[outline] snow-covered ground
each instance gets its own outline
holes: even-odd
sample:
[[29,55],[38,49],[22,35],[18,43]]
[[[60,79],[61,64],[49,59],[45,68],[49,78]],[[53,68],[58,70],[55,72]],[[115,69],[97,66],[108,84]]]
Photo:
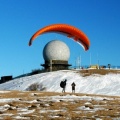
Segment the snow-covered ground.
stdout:
[[0,90],[23,90],[21,91],[28,89],[30,85],[36,83],[41,85],[46,88],[46,91],[55,92],[61,92],[62,90],[60,87],[60,82],[65,79],[67,79],[66,93],[67,92],[71,92],[71,86],[72,82],[75,82],[76,86],[76,93],[80,93],[95,94],[109,95],[120,96],[120,74],[112,74],[102,75],[94,74],[90,76],[83,77],[81,74],[76,71],[72,71],[73,70],[69,71],[61,71],[51,72],[43,73],[31,76],[27,76],[22,78],[15,79],[11,81],[1,84],[0,85]]
[[[70,70],[72,71],[60,71],[44,73],[39,74],[31,76],[28,76],[17,79],[12,80],[8,82],[1,84],[0,85],[0,120],[4,119],[23,120],[38,119],[42,120],[47,119],[56,119],[58,118],[64,120],[78,119],[82,119],[87,120],[87,119],[100,120],[106,119],[113,120],[120,120],[120,74],[112,74],[102,75],[94,74],[90,76],[83,77],[82,74],[78,73],[78,71],[74,71]],[[45,87],[46,92],[32,91],[26,91],[29,87],[29,86],[33,84],[36,83],[40,85],[41,87]],[[60,87],[60,82],[65,79],[67,79],[66,93],[65,94],[61,93],[62,89]],[[76,93],[86,93],[84,94],[71,94],[71,86],[72,82],[75,82],[76,86]],[[88,95],[89,94],[93,94],[112,95],[110,96]],[[10,91],[12,90],[20,90],[18,91]]]
[[79,94],[75,94],[65,93],[65,94],[53,92],[48,92],[30,91],[0,91],[0,120],[34,120],[46,120],[51,119],[58,120],[78,120],[82,119],[87,120],[102,120],[106,119],[113,120],[120,120],[120,97],[112,96],[102,96]]

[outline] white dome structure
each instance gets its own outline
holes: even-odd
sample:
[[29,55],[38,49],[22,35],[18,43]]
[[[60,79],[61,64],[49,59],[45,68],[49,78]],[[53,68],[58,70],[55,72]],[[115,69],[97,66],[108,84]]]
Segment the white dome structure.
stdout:
[[64,42],[58,40],[55,40],[48,42],[45,46],[43,50],[43,56],[45,61],[56,60],[68,61],[68,60],[70,56],[70,51],[68,47]]
[[44,70],[49,71],[63,70],[67,70],[69,67],[70,66],[72,65],[68,64],[68,62],[70,55],[70,51],[68,46],[63,42],[59,40],[53,40],[49,42],[45,45],[45,46],[43,50],[44,64],[42,64],[40,65],[44,67]]

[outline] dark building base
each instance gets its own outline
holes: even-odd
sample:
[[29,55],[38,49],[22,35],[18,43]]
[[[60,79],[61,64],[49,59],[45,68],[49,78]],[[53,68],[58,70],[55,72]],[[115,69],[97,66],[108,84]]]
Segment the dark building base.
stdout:
[[41,64],[41,66],[43,66],[46,71],[50,71],[63,70],[67,70],[69,67],[70,66],[72,65],[68,64],[68,61],[54,60],[50,60],[52,61],[45,61],[45,64]]

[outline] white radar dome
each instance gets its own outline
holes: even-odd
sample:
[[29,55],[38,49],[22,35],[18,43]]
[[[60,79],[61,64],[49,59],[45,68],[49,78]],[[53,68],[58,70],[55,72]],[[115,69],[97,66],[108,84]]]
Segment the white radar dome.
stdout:
[[70,56],[70,51],[68,47],[64,42],[58,40],[55,40],[48,42],[45,46],[43,50],[43,54],[44,60],[48,61],[53,60],[61,60],[68,61],[68,60]]

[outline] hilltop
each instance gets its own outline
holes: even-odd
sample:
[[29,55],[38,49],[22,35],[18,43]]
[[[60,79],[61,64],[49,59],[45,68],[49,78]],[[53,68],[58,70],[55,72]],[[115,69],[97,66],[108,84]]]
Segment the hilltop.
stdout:
[[78,71],[84,75],[82,76],[89,76],[93,74],[105,75],[108,74],[120,74],[120,70],[118,69],[114,70],[116,69],[109,69],[111,70],[107,69],[86,69],[84,70],[83,70]]
[[66,90],[67,92],[71,92],[71,83],[74,82],[76,83],[76,92],[79,93],[85,93],[96,94],[115,95],[120,95],[120,75],[119,73],[120,71],[114,70],[62,70],[60,71],[48,72],[37,74],[31,76],[27,76],[15,79],[5,83],[1,84],[0,85],[0,90],[21,90],[23,91],[30,90],[30,86],[36,84],[38,85],[38,89],[36,89],[42,91],[40,90],[55,92],[61,92],[62,90],[60,87],[60,82],[65,79],[67,79],[67,83]]
[[[23,119],[32,120],[67,120],[65,119],[72,120],[78,120],[82,119],[87,120],[119,120],[120,118],[120,106],[119,108],[120,102],[120,76],[119,71],[110,70],[62,70],[64,71],[59,71],[42,73],[30,76],[27,76],[15,79],[11,81],[1,84],[0,85],[0,119],[9,120],[25,120]],[[59,85],[60,81],[64,79],[67,79],[66,93],[61,93],[62,90]],[[74,94],[71,93],[71,83],[74,81],[76,84],[76,93]],[[35,87],[33,90],[31,87],[31,85]],[[38,89],[34,86],[34,85],[36,85]],[[33,91],[28,91],[31,90]]]

